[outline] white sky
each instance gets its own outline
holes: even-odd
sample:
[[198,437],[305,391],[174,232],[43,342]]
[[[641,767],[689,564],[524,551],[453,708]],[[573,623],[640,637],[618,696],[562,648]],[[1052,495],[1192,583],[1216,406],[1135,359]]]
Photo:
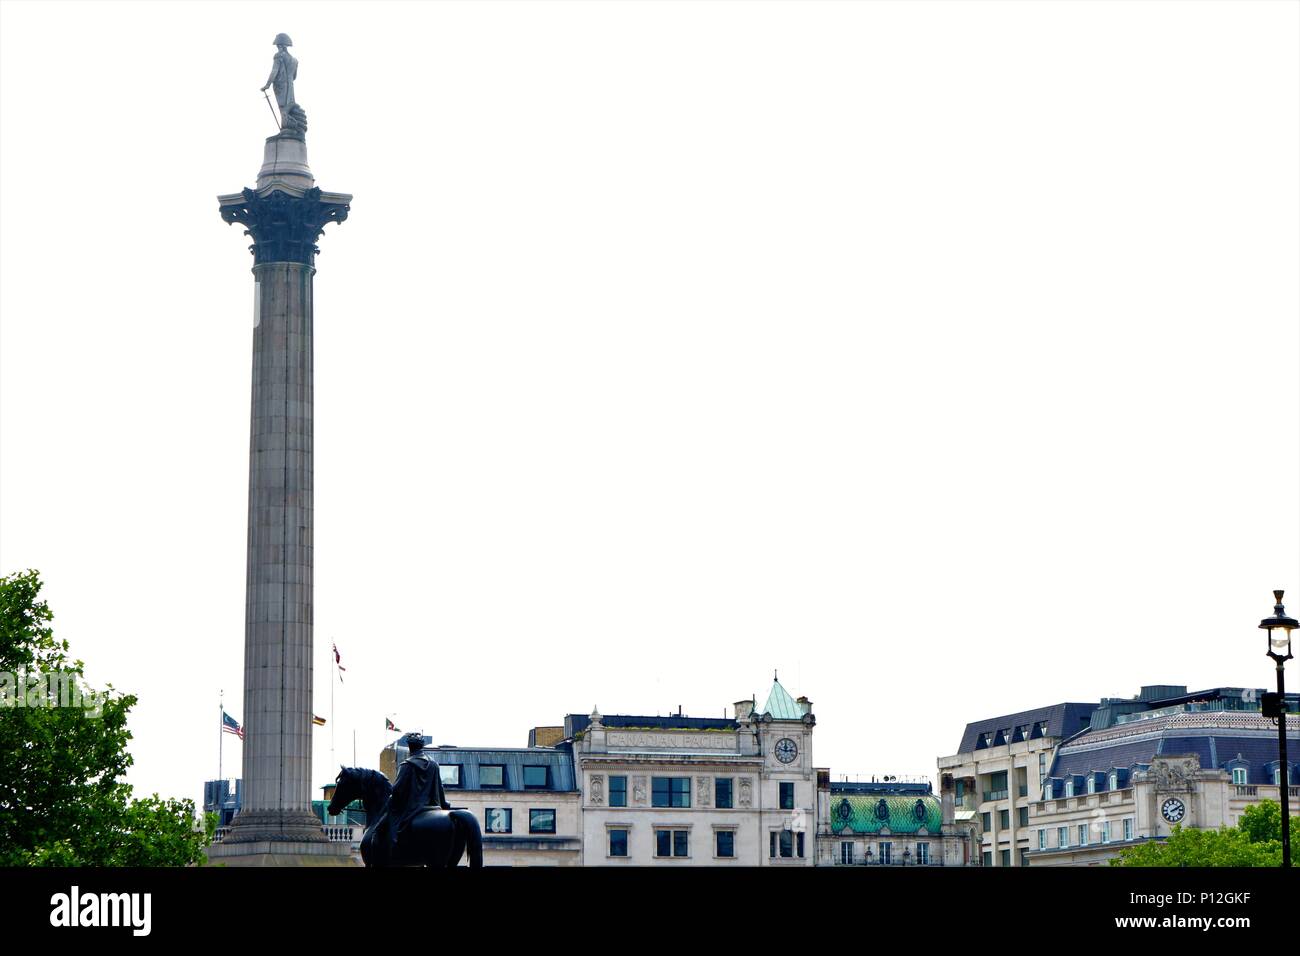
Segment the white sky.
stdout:
[[[219,219],[215,195],[253,184],[271,121],[262,93],[279,30],[292,35],[317,185],[356,194],[351,220],[323,236],[316,280],[316,712],[329,717],[328,644],[336,639],[349,672],[336,703],[338,759],[375,765],[386,713],[449,744],[523,746],[528,727],[585,711],[711,715],[780,678],[816,705],[815,762],[838,774],[930,774],[970,720],[1049,703],[1135,693],[1142,683],[1266,685],[1273,677],[1256,624],[1282,586],[1300,607],[1300,13],[1296,2],[943,3],[120,3],[0,5],[0,571],[40,568],[57,625],[95,682],[138,693],[130,780],[144,791],[195,797],[217,770],[218,692],[241,721],[252,289],[247,239]],[[317,731],[316,783],[332,778],[329,728]],[[227,737],[225,772],[238,774],[239,743]]]

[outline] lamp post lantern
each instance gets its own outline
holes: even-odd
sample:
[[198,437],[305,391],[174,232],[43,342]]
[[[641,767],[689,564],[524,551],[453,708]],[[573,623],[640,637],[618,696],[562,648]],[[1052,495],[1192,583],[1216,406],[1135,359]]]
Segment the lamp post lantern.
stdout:
[[1286,715],[1287,711],[1284,682],[1284,662],[1293,657],[1291,646],[1292,632],[1300,626],[1300,622],[1286,615],[1282,600],[1285,591],[1274,590],[1275,603],[1274,615],[1261,621],[1258,627],[1267,631],[1268,645],[1267,655],[1275,661],[1277,678],[1277,692],[1275,700],[1268,700],[1274,695],[1265,695],[1262,709],[1265,715],[1276,720],[1279,730],[1279,771],[1278,776],[1281,811],[1282,866],[1290,868],[1290,816],[1289,793],[1291,778],[1287,749]]

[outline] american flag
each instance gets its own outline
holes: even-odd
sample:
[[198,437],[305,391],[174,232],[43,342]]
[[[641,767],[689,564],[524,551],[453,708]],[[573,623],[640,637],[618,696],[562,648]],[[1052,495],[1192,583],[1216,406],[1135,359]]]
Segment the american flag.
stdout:
[[244,739],[244,730],[236,720],[223,710],[223,724],[222,728],[223,732],[234,734],[242,740]]

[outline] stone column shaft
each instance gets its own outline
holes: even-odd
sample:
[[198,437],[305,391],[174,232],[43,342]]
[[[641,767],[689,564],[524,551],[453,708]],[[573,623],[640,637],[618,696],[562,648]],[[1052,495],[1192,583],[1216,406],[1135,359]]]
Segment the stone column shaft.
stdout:
[[295,814],[310,812],[313,653],[312,628],[312,267],[301,263],[271,262],[254,267],[257,313],[254,331],[250,441],[245,659],[245,725],[252,731],[244,750],[244,809],[253,812],[280,810]]

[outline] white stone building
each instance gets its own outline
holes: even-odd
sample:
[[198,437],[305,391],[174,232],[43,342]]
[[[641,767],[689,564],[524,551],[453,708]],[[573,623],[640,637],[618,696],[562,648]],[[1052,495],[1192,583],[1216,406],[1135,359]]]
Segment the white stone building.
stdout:
[[583,864],[591,866],[813,866],[815,859],[817,772],[812,763],[812,736],[815,723],[810,700],[792,698],[776,679],[762,707],[753,700],[737,702],[733,719],[590,714],[566,717],[566,735],[571,742],[582,810]]

